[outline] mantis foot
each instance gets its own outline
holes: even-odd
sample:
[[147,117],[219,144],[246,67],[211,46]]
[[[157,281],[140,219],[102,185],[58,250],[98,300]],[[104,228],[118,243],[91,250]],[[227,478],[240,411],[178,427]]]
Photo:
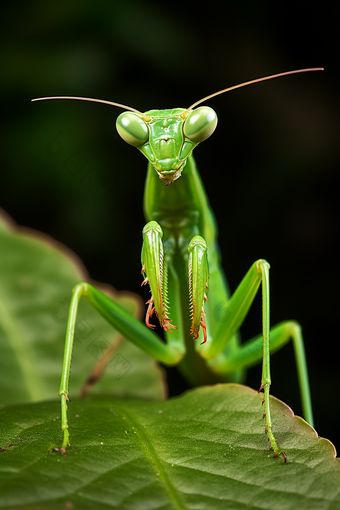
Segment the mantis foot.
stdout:
[[274,452],[274,457],[279,457],[281,454],[284,460],[284,463],[287,463],[287,456],[284,450],[278,448],[274,435],[272,431],[272,426],[270,409],[269,394],[269,389],[270,385],[267,383],[262,386],[262,382],[259,391],[260,393],[263,388],[264,390],[264,397],[262,401],[262,405],[265,405],[265,409],[263,413],[263,420],[264,418],[266,423],[265,426],[265,432],[270,443],[269,449]]

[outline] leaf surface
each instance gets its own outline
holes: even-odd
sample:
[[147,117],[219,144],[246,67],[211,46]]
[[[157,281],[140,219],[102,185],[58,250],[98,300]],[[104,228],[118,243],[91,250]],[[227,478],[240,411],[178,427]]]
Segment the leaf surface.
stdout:
[[273,423],[278,444],[287,452],[287,465],[269,451],[262,418],[261,395],[246,387],[233,384],[223,384],[212,387],[203,387],[164,402],[151,402],[102,398],[79,400],[70,403],[70,429],[72,446],[68,448],[66,457],[51,449],[61,443],[61,437],[58,402],[51,402],[7,407],[0,412],[3,429],[2,447],[7,450],[0,453],[0,508],[26,508],[123,509],[221,509],[246,510],[269,509],[334,510],[340,508],[340,465],[333,446],[329,441],[317,437],[316,433],[303,419],[296,417],[286,405],[272,397]]

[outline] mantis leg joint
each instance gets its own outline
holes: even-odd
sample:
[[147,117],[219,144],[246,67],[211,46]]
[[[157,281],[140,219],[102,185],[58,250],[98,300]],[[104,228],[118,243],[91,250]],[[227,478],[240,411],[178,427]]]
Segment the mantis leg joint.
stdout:
[[300,324],[296,321],[294,320],[290,320],[285,323],[285,328],[288,334],[289,334],[293,337],[295,336],[293,335],[297,335],[301,334],[302,330],[302,328]]
[[256,268],[259,274],[260,272],[260,275],[263,271],[263,268],[266,267],[268,268],[266,269],[270,269],[270,264],[264,259],[259,259],[256,263]]

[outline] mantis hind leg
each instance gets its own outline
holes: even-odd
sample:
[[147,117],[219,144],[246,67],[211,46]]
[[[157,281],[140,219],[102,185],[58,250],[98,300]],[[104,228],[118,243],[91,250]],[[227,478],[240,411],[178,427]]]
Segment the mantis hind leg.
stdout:
[[[314,427],[314,423],[307,366],[303,338],[300,324],[295,321],[284,321],[274,326],[270,332],[270,353],[272,354],[280,349],[292,339],[293,344],[298,376],[303,414],[306,420]],[[228,357],[220,356],[214,360],[210,360],[209,363],[216,372],[223,373],[232,373],[240,369],[246,369],[260,362],[263,357],[263,338],[261,334],[245,342],[238,350]]]
[[[242,368],[248,368],[263,359],[263,368],[261,384],[259,391],[264,390],[264,395],[263,404],[265,404],[265,409],[263,417],[266,419],[266,433],[276,456],[282,453],[286,463],[286,456],[284,452],[278,449],[276,443],[272,430],[272,423],[269,402],[269,391],[271,383],[271,379],[269,365],[269,360],[263,347],[263,336],[259,335],[244,343],[238,350],[228,357],[220,356],[214,360],[210,360],[208,363],[214,370],[220,373],[231,373]],[[309,383],[304,344],[300,325],[295,321],[286,321],[275,326],[271,329],[270,336],[270,354],[274,353],[291,340],[293,343],[297,369],[303,413],[306,420],[314,427],[314,423]]]

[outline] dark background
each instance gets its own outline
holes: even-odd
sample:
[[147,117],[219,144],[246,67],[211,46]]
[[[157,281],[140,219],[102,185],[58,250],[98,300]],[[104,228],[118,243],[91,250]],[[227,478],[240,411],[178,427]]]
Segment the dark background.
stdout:
[[[271,324],[293,318],[303,325],[315,412],[316,430],[339,446],[340,392],[338,333],[339,301],[338,236],[339,102],[337,17],[323,5],[320,11],[311,11],[311,5],[264,2],[215,3],[210,1],[205,8],[182,3],[88,1],[14,2],[2,8],[1,51],[1,99],[2,107],[0,204],[18,223],[46,232],[71,248],[80,256],[94,279],[136,292],[140,292],[140,249],[143,224],[142,202],[146,163],[142,155],[121,140],[115,130],[115,120],[120,110],[101,105],[66,101],[30,103],[30,98],[52,95],[74,95],[110,99],[140,109],[186,107],[205,95],[243,81],[292,69],[323,66],[324,72],[298,75],[260,84],[213,99],[208,103],[218,112],[219,124],[214,136],[195,150],[196,159],[219,225],[224,268],[233,290],[252,263],[261,256],[271,263]],[[292,345],[272,357],[272,393],[287,402],[297,414],[301,414]],[[242,330],[243,338],[249,338],[261,330],[261,301],[257,300]],[[258,388],[262,371],[259,366],[249,371],[248,385]],[[181,393],[180,379],[172,369],[170,395]]]

